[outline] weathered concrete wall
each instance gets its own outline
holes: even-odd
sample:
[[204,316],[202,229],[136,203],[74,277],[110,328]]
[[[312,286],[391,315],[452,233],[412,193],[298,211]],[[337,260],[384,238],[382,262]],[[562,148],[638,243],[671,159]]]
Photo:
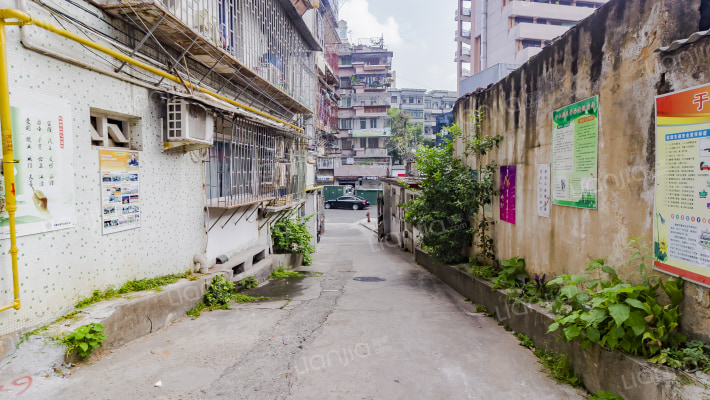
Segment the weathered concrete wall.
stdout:
[[[501,147],[489,156],[500,165],[517,165],[517,208],[516,225],[496,221],[494,232],[499,259],[524,256],[529,270],[558,274],[582,272],[590,259],[609,256],[608,261],[628,276],[632,268],[624,264],[629,254],[624,249],[629,236],[651,237],[654,201],[655,141],[654,96],[707,83],[710,79],[710,40],[704,39],[666,56],[654,50],[707,27],[707,18],[701,18],[701,6],[708,8],[708,0],[613,0],[597,11],[504,80],[485,91],[460,99],[455,107],[456,121],[463,125],[473,110],[483,110],[487,115],[484,125],[484,133],[504,135]],[[550,218],[538,217],[536,210],[536,164],[552,162],[552,111],[599,94],[600,112],[598,154],[598,210],[587,210],[558,206],[552,206]],[[706,339],[710,330],[710,291],[687,283],[683,325],[686,330]],[[497,221],[499,212],[496,198],[493,213]]]

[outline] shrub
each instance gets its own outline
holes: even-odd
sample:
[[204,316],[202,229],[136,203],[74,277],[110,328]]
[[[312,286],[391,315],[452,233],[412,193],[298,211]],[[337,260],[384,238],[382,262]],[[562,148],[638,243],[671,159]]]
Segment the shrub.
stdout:
[[312,244],[313,235],[308,230],[306,224],[315,214],[313,214],[303,219],[297,218],[285,218],[272,226],[271,233],[275,252],[283,254],[303,254],[303,265],[310,265],[312,262],[312,255],[315,250]]
[[485,155],[500,143],[502,136],[486,136],[482,134],[481,124],[484,117],[483,113],[477,113],[471,117],[473,132],[465,135],[462,129],[457,125],[447,128],[453,139],[463,141],[461,152],[464,157],[474,156],[477,162],[475,171],[461,158],[454,154],[454,141],[444,138],[445,146],[430,148],[420,146],[416,153],[416,167],[423,178],[417,196],[402,206],[406,209],[404,220],[419,228],[422,248],[439,261],[445,263],[457,263],[463,258],[462,250],[473,244],[480,252],[481,258],[493,259],[493,241],[489,234],[490,220],[483,215],[483,209],[497,193],[493,180],[495,169],[494,163],[484,165],[481,161]]
[[229,280],[225,279],[223,275],[216,275],[213,279],[209,287],[204,294],[204,302],[206,306],[219,306],[228,304],[233,299],[235,292],[235,284]]

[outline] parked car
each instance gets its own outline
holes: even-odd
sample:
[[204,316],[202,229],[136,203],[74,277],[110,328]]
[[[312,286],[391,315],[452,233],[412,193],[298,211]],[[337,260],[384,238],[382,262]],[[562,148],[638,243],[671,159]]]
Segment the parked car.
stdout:
[[348,195],[339,197],[335,200],[331,200],[325,201],[325,205],[324,205],[326,209],[335,208],[343,208],[356,210],[360,210],[365,208],[370,205],[367,200],[360,197],[354,196],[346,196]]

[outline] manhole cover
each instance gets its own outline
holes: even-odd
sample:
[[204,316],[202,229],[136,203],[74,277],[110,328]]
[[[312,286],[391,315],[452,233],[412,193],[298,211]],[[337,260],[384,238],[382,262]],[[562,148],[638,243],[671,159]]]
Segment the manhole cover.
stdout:
[[378,277],[355,277],[354,280],[364,282],[376,282],[385,281],[385,279]]

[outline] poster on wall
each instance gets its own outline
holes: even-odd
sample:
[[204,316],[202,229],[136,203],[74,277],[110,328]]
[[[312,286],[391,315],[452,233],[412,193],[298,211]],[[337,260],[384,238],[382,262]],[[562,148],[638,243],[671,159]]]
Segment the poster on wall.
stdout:
[[552,181],[552,203],[556,205],[567,206],[590,209],[597,209],[597,198],[598,126],[599,108],[598,95],[560,109],[553,111],[553,137],[552,144],[553,158],[551,175]]
[[500,166],[500,173],[501,180],[500,185],[500,220],[513,224],[517,223],[516,222],[516,167],[514,164],[509,166]]
[[[17,237],[75,227],[75,218],[73,152],[71,117],[71,109],[68,103],[61,99],[38,94],[13,91],[10,99],[14,157],[18,161],[15,165],[15,188],[17,207],[15,216]],[[5,188],[4,178],[0,174],[0,238],[9,238],[9,215],[6,209]]]
[[653,218],[654,234],[654,264],[657,269],[710,287],[710,194],[710,107],[710,85],[702,87],[657,97],[656,102],[656,185],[655,210]]
[[140,227],[139,165],[138,153],[129,151],[99,150],[102,200],[103,231],[104,235]]
[[543,217],[550,217],[551,200],[550,195],[550,164],[537,164],[537,215]]

